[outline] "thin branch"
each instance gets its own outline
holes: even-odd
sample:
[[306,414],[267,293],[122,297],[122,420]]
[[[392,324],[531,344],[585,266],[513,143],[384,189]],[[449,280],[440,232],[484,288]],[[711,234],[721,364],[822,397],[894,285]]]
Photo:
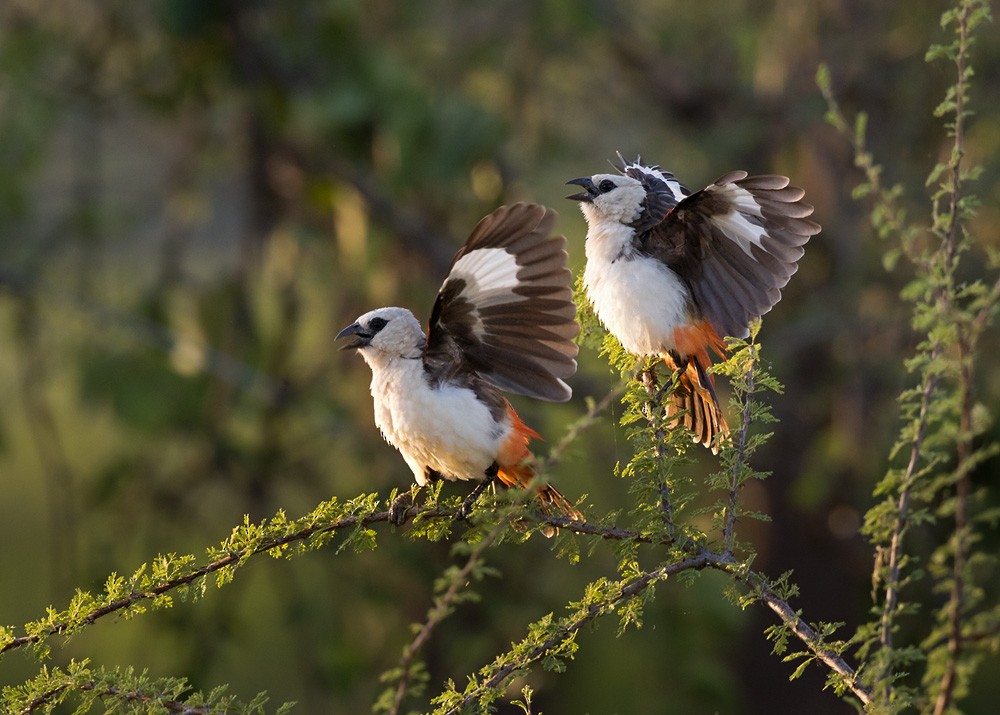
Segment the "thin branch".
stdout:
[[751,570],[744,568],[728,554],[723,554],[713,560],[709,565],[730,575],[750,588],[781,620],[813,654],[816,658],[840,676],[849,689],[866,705],[873,701],[873,693],[858,681],[857,672],[837,653],[824,645],[823,641],[813,628],[806,623],[787,601],[776,593],[763,576]]
[[469,577],[481,560],[485,550],[491,546],[510,521],[509,516],[502,519],[485,538],[480,541],[471,552],[462,568],[452,576],[447,590],[440,596],[435,599],[426,619],[417,634],[404,650],[399,666],[401,674],[394,695],[392,709],[388,712],[392,715],[400,713],[413,673],[413,662],[417,654],[429,639],[435,629],[450,613]]
[[741,425],[737,447],[737,453],[731,471],[729,490],[729,497],[724,524],[723,532],[724,554],[732,554],[735,538],[734,531],[738,501],[738,496],[741,486],[740,471],[746,460],[746,450],[751,420],[751,397],[755,388],[754,373],[756,354],[755,346],[751,344],[749,348],[749,366],[746,371],[745,382],[745,399],[741,416]]
[[[948,607],[948,655],[934,707],[934,715],[943,715],[951,705],[957,680],[957,671],[963,645],[961,634],[961,620],[965,599],[965,571],[969,547],[969,501],[971,489],[969,471],[966,467],[971,457],[972,403],[972,366],[966,337],[960,329],[958,338],[959,358],[960,425],[956,448],[957,463],[956,470],[956,503],[954,516],[952,582]],[[945,267],[948,284],[945,300],[951,305],[954,299],[954,275],[962,217],[961,205],[963,178],[965,100],[968,85],[966,66],[966,57],[970,46],[969,23],[974,3],[964,2],[958,20],[959,38],[955,66],[957,79],[954,88],[954,141],[950,167],[949,222],[945,243],[946,259]]]
[[[652,443],[654,456],[658,458],[662,457],[662,444],[666,436],[666,432],[661,417],[663,412],[662,399],[668,387],[676,390],[676,376],[671,376],[671,384],[658,389],[656,370],[656,364],[640,372],[641,381],[650,400],[643,407],[643,411],[653,431]],[[659,480],[658,485],[659,507],[669,535],[673,535],[675,531],[673,501],[670,485],[666,480]]]
[[[880,643],[887,653],[893,649],[894,621],[899,599],[901,563],[904,536],[908,529],[911,488],[922,456],[923,442],[928,425],[928,413],[932,397],[937,386],[937,377],[932,374],[927,376],[921,398],[921,403],[917,421],[917,429],[913,439],[907,468],[901,483],[890,544],[888,570],[886,578],[885,595],[880,623]],[[883,682],[883,699],[888,701],[891,695],[892,685],[892,659],[886,658],[880,678]],[[932,361],[941,353],[940,344],[935,344],[931,356]],[[880,562],[876,561],[875,570],[880,569]]]

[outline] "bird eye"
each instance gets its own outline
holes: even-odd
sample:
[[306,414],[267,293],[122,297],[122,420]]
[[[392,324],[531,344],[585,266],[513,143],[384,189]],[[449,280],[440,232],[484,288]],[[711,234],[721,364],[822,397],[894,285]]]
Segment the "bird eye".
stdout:
[[616,188],[616,184],[612,181],[608,179],[604,179],[606,180],[601,181],[598,187],[601,192],[604,193],[608,192]]
[[369,322],[368,327],[374,334],[381,330],[385,327],[388,321],[380,317],[374,317]]

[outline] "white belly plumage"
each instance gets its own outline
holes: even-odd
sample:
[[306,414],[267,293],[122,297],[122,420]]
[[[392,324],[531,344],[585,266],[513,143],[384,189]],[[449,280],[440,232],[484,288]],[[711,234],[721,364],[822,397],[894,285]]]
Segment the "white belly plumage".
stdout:
[[447,385],[436,389],[431,388],[424,377],[421,360],[408,360],[404,370],[374,371],[371,387],[375,408],[375,421],[387,441],[398,449],[413,472],[417,483],[422,485],[426,482],[425,467],[432,469],[448,479],[481,480],[496,458],[508,426],[496,424],[487,406],[478,400],[471,390]]
[[687,322],[687,290],[677,275],[661,262],[651,258],[621,255],[615,259],[605,260],[599,253],[594,257],[589,249],[584,278],[587,294],[600,320],[631,354],[656,355],[674,347],[673,330]]

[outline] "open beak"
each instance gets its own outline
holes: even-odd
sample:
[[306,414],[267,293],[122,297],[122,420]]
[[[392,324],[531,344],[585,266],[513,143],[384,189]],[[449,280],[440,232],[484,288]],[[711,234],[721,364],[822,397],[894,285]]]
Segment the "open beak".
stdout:
[[597,188],[590,177],[582,177],[568,181],[567,185],[577,185],[586,189],[586,191],[566,196],[566,199],[589,203],[593,202],[595,196],[599,193]]
[[354,340],[344,345],[339,349],[344,350],[358,348],[362,348],[370,345],[373,334],[369,332],[358,323],[356,322],[346,327],[338,333],[335,339],[339,340],[351,335],[356,336]]

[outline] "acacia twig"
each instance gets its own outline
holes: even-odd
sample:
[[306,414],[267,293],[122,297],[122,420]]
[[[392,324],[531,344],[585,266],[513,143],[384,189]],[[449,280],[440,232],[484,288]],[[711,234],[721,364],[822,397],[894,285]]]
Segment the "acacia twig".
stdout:
[[749,347],[749,365],[746,372],[745,383],[745,399],[741,415],[741,424],[737,446],[737,453],[731,470],[729,490],[729,496],[723,530],[724,553],[731,554],[734,547],[735,536],[734,531],[738,501],[738,496],[741,486],[739,473],[746,460],[746,451],[751,419],[751,400],[755,385],[754,380],[754,372],[756,352],[752,343]]

